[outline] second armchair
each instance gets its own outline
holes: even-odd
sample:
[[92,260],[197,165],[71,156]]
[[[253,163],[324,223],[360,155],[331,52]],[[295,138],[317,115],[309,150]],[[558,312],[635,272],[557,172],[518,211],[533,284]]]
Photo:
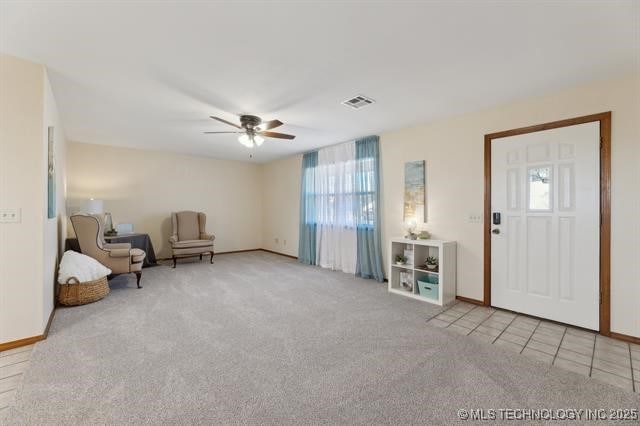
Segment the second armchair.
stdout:
[[171,213],[172,223],[172,234],[169,239],[172,250],[173,267],[176,267],[177,258],[198,256],[202,259],[203,254],[210,254],[211,258],[209,262],[213,263],[213,258],[214,254],[213,243],[216,236],[206,233],[206,216],[203,212],[185,211]]

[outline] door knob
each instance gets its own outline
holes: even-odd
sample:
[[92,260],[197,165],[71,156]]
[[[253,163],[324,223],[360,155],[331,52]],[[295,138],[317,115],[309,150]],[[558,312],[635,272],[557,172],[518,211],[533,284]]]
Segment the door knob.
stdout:
[[493,229],[491,232],[494,234],[500,234],[500,230],[496,228],[497,229]]

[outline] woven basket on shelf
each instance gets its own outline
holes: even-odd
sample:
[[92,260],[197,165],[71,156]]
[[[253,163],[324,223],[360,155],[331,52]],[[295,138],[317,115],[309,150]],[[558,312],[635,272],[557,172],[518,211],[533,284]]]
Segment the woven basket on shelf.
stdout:
[[60,304],[70,306],[87,304],[101,299],[109,293],[109,288],[107,278],[103,277],[96,280],[81,283],[77,278],[72,277],[67,280],[66,284],[60,284],[60,289],[58,299]]

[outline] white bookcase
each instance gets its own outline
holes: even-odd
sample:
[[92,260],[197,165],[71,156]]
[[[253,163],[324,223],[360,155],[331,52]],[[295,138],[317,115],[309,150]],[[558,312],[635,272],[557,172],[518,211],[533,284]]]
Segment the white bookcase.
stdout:
[[[389,292],[443,306],[454,301],[456,294],[456,242],[439,240],[413,240],[402,238],[392,238],[390,245],[390,269],[388,287]],[[429,255],[438,259],[438,267],[434,270],[429,270],[424,263]],[[397,265],[395,259],[398,254],[408,258],[406,265]],[[406,287],[402,285],[402,278],[410,279],[411,285]],[[423,286],[423,291],[421,296],[420,286]]]

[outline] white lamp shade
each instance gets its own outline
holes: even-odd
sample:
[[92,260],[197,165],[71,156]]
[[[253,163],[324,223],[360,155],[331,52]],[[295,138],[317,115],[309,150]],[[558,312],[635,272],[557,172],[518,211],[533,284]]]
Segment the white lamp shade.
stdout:
[[104,211],[103,200],[90,198],[87,202],[87,212],[91,214],[102,214]]
[[250,135],[244,134],[242,134],[238,139],[239,142],[243,145],[249,148],[252,148],[253,146],[253,142],[249,136]]

